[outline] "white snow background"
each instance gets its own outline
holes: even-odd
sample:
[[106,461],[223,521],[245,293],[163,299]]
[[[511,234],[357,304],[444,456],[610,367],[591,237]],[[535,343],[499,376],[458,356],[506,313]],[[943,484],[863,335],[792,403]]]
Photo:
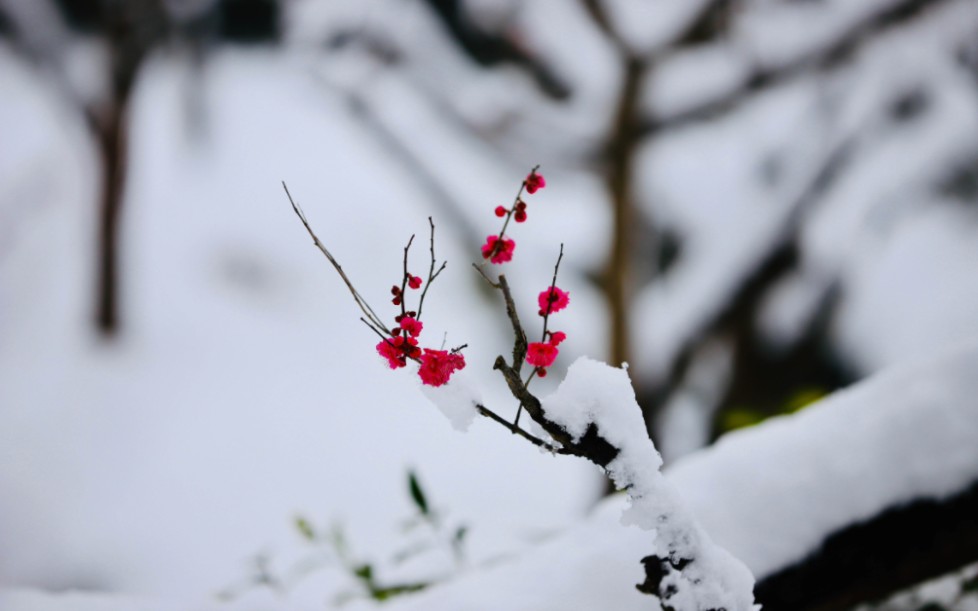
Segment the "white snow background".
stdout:
[[[606,253],[608,220],[600,184],[588,173],[546,171],[565,143],[587,142],[601,135],[618,75],[608,48],[573,5],[555,0],[529,3],[521,22],[539,51],[580,88],[571,105],[557,110],[524,93],[518,76],[455,64],[419,12],[385,3],[387,35],[423,39],[402,75],[342,57],[324,67],[302,53],[225,49],[211,56],[200,81],[193,78],[184,57],[158,55],[141,76],[133,108],[132,157],[123,218],[122,335],[109,345],[96,338],[91,323],[97,167],[93,147],[62,93],[0,46],[0,588],[89,589],[107,595],[54,597],[16,589],[0,595],[0,609],[167,609],[200,602],[246,574],[245,560],[260,550],[287,557],[302,545],[290,523],[297,511],[321,524],[342,521],[356,553],[375,559],[390,555],[401,519],[412,511],[404,486],[407,467],[416,467],[433,503],[471,526],[472,567],[530,547],[540,551],[398,604],[415,609],[461,608],[467,583],[503,598],[564,600],[594,608],[620,592],[619,610],[655,603],[634,591],[648,545],[619,523],[620,501],[612,499],[562,538],[576,543],[537,546],[584,516],[600,490],[592,466],[548,456],[480,419],[462,436],[423,396],[411,372],[388,372],[348,293],[292,214],[279,183],[285,179],[317,231],[373,305],[384,313],[408,234],[417,233],[411,268],[427,269],[427,216],[441,210],[397,156],[362,126],[336,89],[354,90],[410,143],[458,201],[464,222],[487,233],[497,226],[491,208],[511,200],[526,165],[461,135],[424,96],[447,79],[456,84],[452,109],[486,128],[510,119],[507,108],[519,107],[530,120],[522,133],[543,165],[549,186],[531,199],[530,221],[517,229],[517,259],[508,274],[531,316],[535,294],[548,282],[558,243],[567,242],[564,279],[573,303],[558,321],[568,334],[557,369],[540,387],[554,389],[575,355],[604,356],[605,317],[600,298],[581,273]],[[895,137],[882,128],[856,138],[860,147],[878,152],[837,185],[803,231],[803,264],[796,283],[770,298],[770,334],[790,335],[823,292],[822,276],[839,268],[846,295],[834,331],[856,366],[869,372],[932,354],[978,331],[978,226],[964,208],[920,206],[929,167],[973,145],[975,94],[962,75],[945,69],[938,52],[977,12],[971,1],[954,2],[917,26],[924,32],[911,45],[884,38],[838,78],[793,81],[736,111],[727,123],[683,130],[642,150],[640,190],[654,217],[693,236],[685,263],[669,279],[637,295],[641,345],[636,368],[649,376],[697,326],[783,216],[784,193],[762,194],[743,178],[754,171],[746,159],[782,149],[792,152],[785,194],[803,184],[814,162],[884,101],[874,97],[888,81],[918,78],[934,86],[936,111],[919,128]],[[924,381],[904,386],[898,373],[827,402],[829,409],[757,427],[676,465],[671,475],[712,538],[743,560],[758,578],[815,541],[818,534],[908,494],[942,495],[962,481],[926,477],[928,462],[867,487],[859,478],[860,496],[825,506],[807,530],[785,518],[807,499],[841,498],[817,483],[757,512],[742,487],[803,485],[793,470],[768,471],[785,439],[820,458],[818,431],[846,436],[831,416],[859,403],[888,403],[907,418],[906,435],[883,444],[885,464],[897,464],[953,442],[944,435],[970,431],[973,423],[914,438],[923,425],[898,407],[938,401],[969,416],[974,350],[922,367]],[[860,13],[839,0],[819,27],[787,10],[776,29],[749,20],[727,48],[674,56],[658,74],[646,104],[666,116],[740,82],[747,60],[776,63],[830,37],[832,28]],[[469,372],[493,408],[514,410],[490,364],[510,338],[499,304],[483,295],[469,264],[479,252],[446,222],[439,224],[438,254],[450,264],[426,302],[426,336],[468,345]],[[337,571],[327,571],[284,603],[257,596],[255,604],[317,608],[348,581]],[[608,2],[636,46],[658,45],[664,22],[639,24],[640,2]],[[824,87],[845,89],[852,116],[837,125],[818,118],[818,94]],[[325,3],[297,18],[295,38],[318,35],[314,17],[350,3]],[[587,581],[569,550],[593,553],[608,569]],[[546,588],[529,595],[541,578],[527,568],[559,561]],[[193,88],[204,98],[203,132],[190,124]],[[672,0],[661,8],[682,22],[689,7]],[[81,69],[91,48],[72,50]],[[872,410],[865,426],[888,416]]]
[[[4,98],[0,118],[11,165],[3,167],[22,183],[4,182],[4,237],[0,279],[0,582],[54,588],[77,587],[171,598],[205,596],[246,575],[244,561],[258,551],[287,550],[298,543],[290,522],[297,511],[320,523],[342,520],[356,552],[377,559],[390,555],[399,522],[412,513],[405,487],[407,466],[416,468],[433,501],[470,526],[475,562],[555,532],[583,513],[599,491],[598,480],[584,464],[545,456],[484,420],[460,436],[422,395],[414,373],[387,370],[344,285],[313,245],[289,206],[279,181],[285,179],[310,220],[373,306],[393,318],[388,289],[399,278],[403,245],[412,232],[418,233],[411,269],[427,269],[427,215],[432,212],[414,186],[384,151],[362,135],[342,105],[312,85],[303,64],[270,52],[231,52],[214,58],[206,83],[209,105],[206,141],[190,142],[181,125],[181,67],[156,61],[144,76],[135,105],[132,164],[123,223],[122,333],[111,345],[99,341],[90,325],[94,188],[87,144],[53,97],[7,54],[1,55]],[[506,342],[493,323],[497,304],[481,301],[470,265],[479,245],[460,244],[441,226],[436,249],[450,264],[427,297],[426,335],[437,345],[446,331],[449,344],[469,343],[469,369],[492,381],[491,360]],[[481,200],[488,233],[499,197],[512,198],[522,173],[491,189],[477,183],[469,187]],[[539,195],[534,213],[540,227],[574,196],[558,187]],[[542,286],[550,281],[552,258],[534,265],[527,236],[523,268]],[[501,382],[486,398],[506,414],[516,409],[500,399]]]

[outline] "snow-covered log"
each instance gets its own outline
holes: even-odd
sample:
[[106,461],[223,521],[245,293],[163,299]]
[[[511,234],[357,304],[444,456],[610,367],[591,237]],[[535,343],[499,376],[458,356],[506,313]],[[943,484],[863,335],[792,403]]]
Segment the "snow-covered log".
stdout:
[[802,561],[768,576],[755,587],[755,594],[766,610],[812,611],[848,608],[865,601],[876,600],[906,587],[953,571],[978,559],[978,479],[970,487],[949,497],[940,499],[920,499],[886,510],[870,519],[847,527],[828,536],[817,551]]
[[[819,609],[886,594],[974,559],[978,525],[974,513],[978,458],[978,343],[933,359],[889,370],[798,413],[727,435],[714,446],[689,456],[665,471],[694,517],[715,542],[743,561],[760,582],[755,594],[767,609]],[[457,580],[390,605],[388,609],[545,610],[612,608],[622,611],[648,609],[650,600],[632,588],[641,571],[633,561],[654,545],[655,535],[618,524],[623,498],[614,497],[604,502],[585,523],[515,560],[465,575]],[[889,557],[881,572],[860,573],[875,558]],[[867,564],[853,563],[852,557],[865,555]],[[831,566],[831,572],[818,573],[817,566]],[[859,542],[874,540],[874,551]],[[793,600],[779,599],[792,589]]]

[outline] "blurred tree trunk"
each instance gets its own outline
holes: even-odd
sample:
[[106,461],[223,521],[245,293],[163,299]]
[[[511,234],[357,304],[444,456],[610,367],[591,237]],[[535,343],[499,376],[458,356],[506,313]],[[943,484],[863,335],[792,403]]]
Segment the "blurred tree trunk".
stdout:
[[109,48],[111,77],[110,88],[101,104],[89,114],[99,149],[102,167],[102,192],[100,200],[97,245],[95,322],[98,329],[103,335],[110,336],[118,331],[120,324],[119,311],[120,289],[119,269],[120,247],[120,222],[127,175],[127,143],[130,100],[138,74],[151,50],[159,43],[165,33],[166,15],[160,0],[106,0],[102,5],[102,25]]

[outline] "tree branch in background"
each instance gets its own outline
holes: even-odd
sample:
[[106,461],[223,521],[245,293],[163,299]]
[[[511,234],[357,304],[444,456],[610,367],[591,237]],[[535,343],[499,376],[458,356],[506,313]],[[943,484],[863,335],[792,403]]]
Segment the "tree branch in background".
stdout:
[[[807,185],[802,188],[791,205],[778,238],[772,241],[768,249],[738,283],[736,289],[710,317],[701,321],[699,329],[691,333],[664,377],[665,382],[657,388],[643,390],[642,404],[655,412],[659,411],[680,388],[695,355],[702,347],[718,338],[724,338],[732,343],[735,351],[733,381],[724,394],[721,403],[752,404],[749,399],[736,393],[742,390],[754,392],[771,386],[770,378],[794,379],[790,372],[771,368],[771,363],[759,361],[750,354],[756,349],[755,334],[755,314],[761,301],[776,282],[795,265],[797,239],[804,220],[822,196],[840,175],[854,151],[855,145],[852,140],[844,140],[826,154],[821,164],[812,174]],[[789,367],[808,374],[819,372],[824,368],[813,363],[786,362]],[[750,380],[764,380],[763,384],[751,384]],[[762,365],[759,369],[752,371],[751,366]]]
[[[665,117],[645,117],[640,124],[641,136],[647,136],[681,128],[696,122],[716,117],[760,91],[774,87],[806,72],[824,69],[836,64],[840,59],[851,55],[855,50],[889,29],[907,22],[923,12],[948,0],[905,0],[872,14],[855,24],[829,44],[818,48],[811,53],[781,65],[757,68],[746,80],[743,86]],[[683,46],[681,38],[670,48],[670,52]]]
[[876,600],[929,579],[946,574],[978,560],[978,481],[959,493],[940,500],[918,500],[899,507],[893,507],[860,523],[850,526],[827,537],[818,551],[801,561],[764,578],[754,587],[757,600],[766,611],[830,611],[850,608],[860,603]]
[[546,65],[538,60],[530,51],[520,44],[517,36],[487,32],[471,21],[466,14],[463,4],[460,0],[425,0],[439,19],[452,39],[467,56],[482,66],[492,66],[500,64],[512,64],[528,72],[534,79],[537,85],[547,96],[557,100],[563,100],[569,97],[571,92],[568,86]]

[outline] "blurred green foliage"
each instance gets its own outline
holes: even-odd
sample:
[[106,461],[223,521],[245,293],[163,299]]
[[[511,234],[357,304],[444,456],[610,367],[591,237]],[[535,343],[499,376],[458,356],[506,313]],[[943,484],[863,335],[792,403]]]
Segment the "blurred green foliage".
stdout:
[[719,420],[720,434],[742,428],[755,425],[773,416],[794,413],[822,399],[828,394],[825,389],[814,387],[802,387],[793,392],[775,411],[771,412],[748,406],[734,406],[721,412]]

